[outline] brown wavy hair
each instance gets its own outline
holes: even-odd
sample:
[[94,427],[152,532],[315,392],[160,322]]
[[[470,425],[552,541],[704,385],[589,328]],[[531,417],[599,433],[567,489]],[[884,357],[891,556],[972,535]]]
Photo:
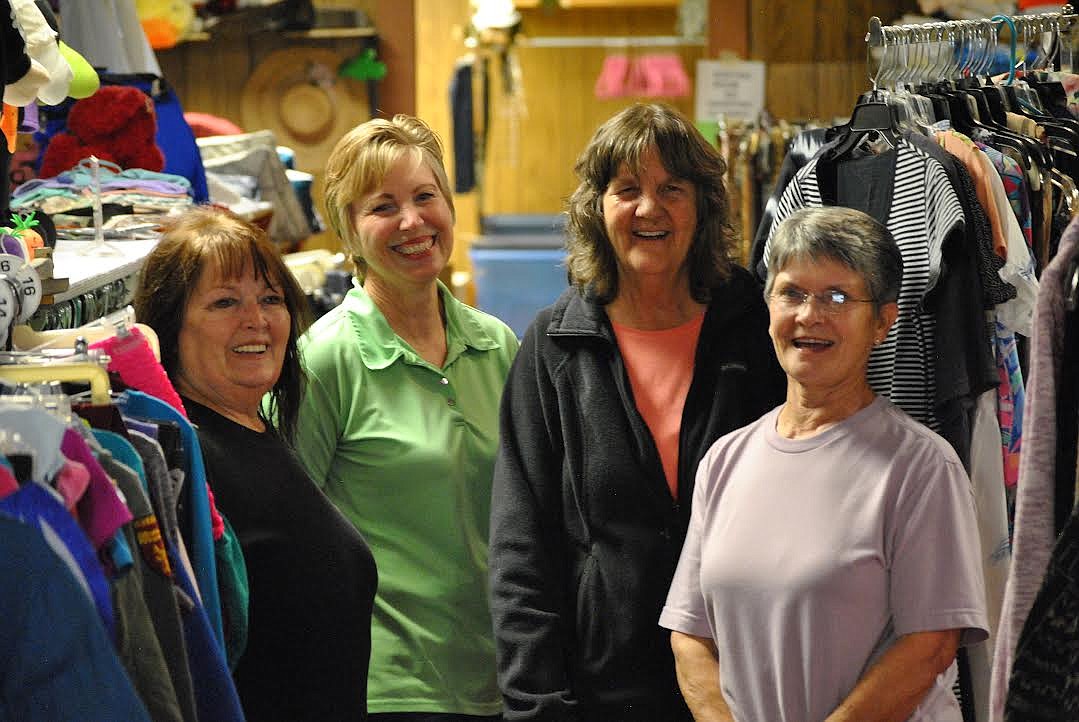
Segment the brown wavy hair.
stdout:
[[256,274],[283,296],[290,315],[290,330],[280,375],[270,393],[269,412],[263,420],[291,445],[295,435],[299,407],[306,381],[297,346],[297,340],[310,323],[308,303],[297,281],[285,264],[278,249],[261,229],[226,211],[207,206],[189,210],[168,226],[161,240],[145,260],[134,301],[136,320],[151,326],[159,337],[162,365],[169,376],[175,379],[179,364],[179,336],[190,295],[207,268],[217,268],[225,278],[238,277],[249,262]]
[[691,295],[699,302],[706,303],[715,287],[730,276],[733,230],[729,224],[728,197],[724,182],[726,165],[718,152],[686,117],[671,107],[661,104],[636,104],[621,111],[599,127],[576,162],[575,171],[580,183],[567,201],[567,256],[565,261],[570,282],[583,292],[590,291],[600,303],[609,303],[618,295],[619,275],[615,252],[606,231],[603,214],[603,197],[610,181],[624,165],[639,172],[643,157],[654,147],[664,167],[671,175],[692,182],[697,193],[697,219],[696,232],[687,256]]

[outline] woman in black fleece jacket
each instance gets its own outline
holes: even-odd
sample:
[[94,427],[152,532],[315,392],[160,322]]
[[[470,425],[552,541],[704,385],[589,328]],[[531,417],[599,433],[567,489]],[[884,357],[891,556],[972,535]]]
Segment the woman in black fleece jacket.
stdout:
[[680,695],[667,633],[656,623],[681,550],[698,462],[716,438],[753,420],[783,401],[784,380],[767,335],[768,317],[761,289],[747,272],[731,262],[723,160],[686,118],[664,105],[634,105],[601,125],[576,164],[580,184],[569,202],[567,267],[572,285],[553,306],[541,312],[525,335],[502,398],[500,451],[495,470],[490,541],[491,592],[499,670],[506,719],[560,722],[679,722],[692,719]]

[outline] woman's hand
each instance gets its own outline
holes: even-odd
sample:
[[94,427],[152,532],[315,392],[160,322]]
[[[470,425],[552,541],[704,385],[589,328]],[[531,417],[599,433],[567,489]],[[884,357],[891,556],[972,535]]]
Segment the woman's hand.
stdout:
[[678,682],[685,700],[696,722],[735,722],[721,691],[717,650],[713,639],[671,631],[671,644],[675,659]]
[[859,681],[847,697],[824,722],[902,722],[907,720],[924,698],[939,675],[945,671],[955,658],[960,637],[959,629],[913,633],[902,636]]

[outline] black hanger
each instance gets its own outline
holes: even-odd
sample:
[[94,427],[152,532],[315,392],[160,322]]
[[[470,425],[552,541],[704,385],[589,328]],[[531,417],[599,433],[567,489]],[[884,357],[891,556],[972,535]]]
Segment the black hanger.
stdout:
[[854,108],[849,122],[840,128],[837,138],[841,139],[829,154],[834,158],[839,158],[847,155],[865,138],[883,137],[894,149],[898,144],[898,121],[895,109],[885,101],[879,91],[874,90],[869,95],[869,99],[860,101]]
[[5,456],[12,469],[13,474],[20,485],[28,483],[33,480],[33,473],[34,459],[32,455],[27,453],[12,453]]

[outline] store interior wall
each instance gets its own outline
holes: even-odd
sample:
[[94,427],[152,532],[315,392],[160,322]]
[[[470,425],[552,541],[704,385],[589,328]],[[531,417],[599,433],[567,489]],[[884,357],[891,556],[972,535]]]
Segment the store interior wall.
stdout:
[[[527,112],[514,121],[510,114],[511,101],[501,83],[497,56],[492,59],[491,116],[487,159],[478,191],[456,196],[458,245],[452,261],[455,268],[468,269],[467,245],[479,231],[482,214],[557,214],[574,185],[572,163],[597,125],[637,98],[597,100],[592,89],[605,57],[613,51],[602,47],[542,48],[520,44],[517,48]],[[692,80],[697,59],[723,54],[767,62],[766,106],[775,118],[828,120],[848,113],[859,93],[869,88],[864,39],[868,18],[875,14],[888,21],[916,8],[916,0],[711,0],[707,44],[675,48]],[[447,143],[452,136],[447,86],[455,62],[467,52],[462,35],[471,13],[468,0],[316,0],[319,7],[363,9],[380,32],[380,53],[389,63],[388,76],[382,83],[379,116],[411,111],[428,121]],[[189,42],[158,55],[165,75],[176,89],[185,109],[217,114],[236,121],[240,119],[239,89],[262,57],[287,43],[313,43],[347,53],[360,50],[356,39],[290,40],[265,33],[234,41]],[[676,33],[677,7],[641,7],[647,0],[609,0],[607,6],[582,8],[520,8],[525,36],[670,36]],[[305,248],[335,247],[337,241],[325,232],[309,240]],[[693,98],[668,101],[692,115]],[[629,47],[624,52],[632,56],[650,49]],[[451,178],[454,159],[447,157]],[[317,174],[319,168],[299,168]]]

